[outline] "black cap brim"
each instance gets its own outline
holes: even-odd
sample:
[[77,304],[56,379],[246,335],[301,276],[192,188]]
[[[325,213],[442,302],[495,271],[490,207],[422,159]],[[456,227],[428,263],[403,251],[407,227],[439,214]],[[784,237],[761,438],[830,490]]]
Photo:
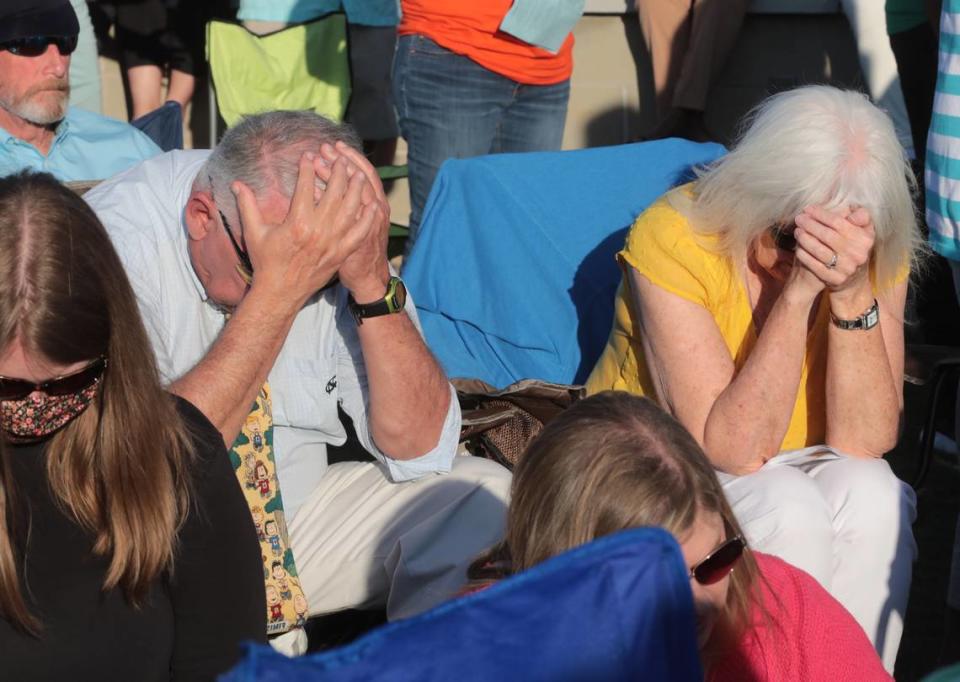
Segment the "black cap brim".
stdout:
[[59,6],[50,6],[40,9],[30,9],[0,17],[0,43],[37,36],[51,36],[62,37],[77,36],[79,32],[79,24],[76,14],[68,1]]

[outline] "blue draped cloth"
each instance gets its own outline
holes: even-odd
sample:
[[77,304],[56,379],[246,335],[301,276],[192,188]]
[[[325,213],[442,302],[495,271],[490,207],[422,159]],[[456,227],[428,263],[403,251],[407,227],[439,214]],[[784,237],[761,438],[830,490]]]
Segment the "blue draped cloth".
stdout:
[[723,146],[674,139],[576,151],[494,155],[446,162],[439,171],[424,213],[419,237],[403,267],[403,278],[417,305],[427,341],[450,377],[479,378],[498,388],[528,378],[566,384],[583,383],[601,353],[612,327],[614,299],[622,275],[613,255],[622,248],[627,230],[639,213],[671,187],[691,179],[691,167],[714,160],[724,152]]
[[265,646],[253,646],[235,669],[220,678],[225,682],[298,682],[317,679],[327,682],[427,682],[513,680],[529,682],[669,680],[673,682],[698,681],[704,679],[697,651],[695,617],[687,568],[675,539],[659,528],[642,528],[610,535],[554,558],[490,588],[450,602],[417,617],[389,624],[342,648],[303,658],[287,658]]

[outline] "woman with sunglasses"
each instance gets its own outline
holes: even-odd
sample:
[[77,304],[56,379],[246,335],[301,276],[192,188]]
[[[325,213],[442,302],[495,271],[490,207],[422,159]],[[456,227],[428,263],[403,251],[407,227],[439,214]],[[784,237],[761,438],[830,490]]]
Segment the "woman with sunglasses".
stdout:
[[869,641],[852,617],[809,575],[774,557],[749,550],[708,458],[686,430],[651,401],[622,392],[607,391],[578,402],[547,425],[515,467],[505,540],[470,567],[471,592],[514,572],[524,571],[554,556],[592,540],[624,529],[648,526],[662,526],[676,537],[690,574],[702,660],[709,680],[890,680]]
[[619,256],[624,273],[610,339],[587,384],[590,392],[617,388],[654,398],[686,427],[704,448],[752,545],[809,572],[851,612],[880,651],[887,669],[892,671],[901,634],[915,549],[910,527],[916,510],[913,492],[893,475],[882,456],[896,444],[903,397],[904,313],[908,274],[922,244],[912,205],[913,175],[889,118],[862,94],[812,85],[772,96],[750,115],[739,140],[724,157],[697,173],[696,181],[672,191],[648,208],[636,221]]
[[193,406],[164,392],[129,281],[104,229],[86,203],[46,174],[25,173],[0,179],[0,653],[4,678],[29,679],[209,680],[230,667],[243,640],[265,640],[264,583],[256,531],[218,433]]

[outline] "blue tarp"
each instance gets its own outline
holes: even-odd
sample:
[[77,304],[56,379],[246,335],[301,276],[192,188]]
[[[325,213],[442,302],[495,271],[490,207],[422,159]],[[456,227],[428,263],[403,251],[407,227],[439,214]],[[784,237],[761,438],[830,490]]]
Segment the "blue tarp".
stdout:
[[712,161],[724,152],[723,146],[675,139],[577,151],[495,155],[447,162],[440,169],[427,204],[418,239],[403,267],[404,280],[416,303],[427,341],[450,377],[479,378],[499,388],[528,377],[563,384],[583,382],[601,353],[612,326],[614,298],[621,274],[613,255],[622,248],[626,231],[638,214],[669,188],[691,178],[691,166]]
[[252,647],[237,668],[220,678],[226,682],[297,682],[319,680],[334,682],[469,682],[474,681],[625,682],[643,679],[682,682],[704,679],[697,650],[694,610],[687,569],[674,537],[659,528],[627,530],[570,551],[484,591],[448,603],[418,617],[384,626],[344,648],[292,660],[261,646]]

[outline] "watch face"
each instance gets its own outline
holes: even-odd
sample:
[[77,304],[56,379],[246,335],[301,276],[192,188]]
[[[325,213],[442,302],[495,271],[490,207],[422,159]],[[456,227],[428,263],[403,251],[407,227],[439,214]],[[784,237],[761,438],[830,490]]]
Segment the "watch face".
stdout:
[[405,307],[406,298],[407,294],[405,286],[402,280],[396,277],[396,286],[393,295],[390,307],[392,312],[397,312],[401,310]]

